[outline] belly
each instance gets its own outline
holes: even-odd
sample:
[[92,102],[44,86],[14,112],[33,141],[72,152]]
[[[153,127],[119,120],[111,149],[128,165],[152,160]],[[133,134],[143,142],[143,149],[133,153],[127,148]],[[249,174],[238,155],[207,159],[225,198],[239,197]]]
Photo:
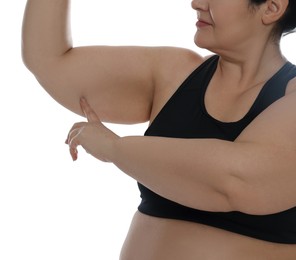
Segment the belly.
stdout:
[[133,219],[126,239],[122,248],[120,260],[239,260],[296,260],[296,245],[290,245],[271,243],[243,236],[226,231],[207,226],[194,223],[176,220],[156,218],[137,212]]

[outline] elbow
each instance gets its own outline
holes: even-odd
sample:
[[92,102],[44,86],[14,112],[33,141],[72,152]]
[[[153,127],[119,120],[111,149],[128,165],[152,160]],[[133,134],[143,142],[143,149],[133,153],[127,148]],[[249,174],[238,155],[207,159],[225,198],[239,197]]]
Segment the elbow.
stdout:
[[22,43],[21,50],[21,56],[23,63],[26,67],[26,68],[32,72],[34,67],[35,67],[34,64],[34,59],[30,53],[30,51],[25,47],[24,43]]
[[55,79],[59,73],[58,72],[58,65],[60,64],[58,59],[54,58],[47,58],[42,55],[31,53],[31,52],[24,49],[22,51],[22,60],[24,65],[36,78],[41,85],[50,83],[51,81],[51,85],[54,78]]
[[40,77],[45,73],[46,74],[48,74],[52,68],[54,68],[53,62],[49,59],[47,59],[43,57],[40,55],[29,53],[31,52],[23,49],[22,52],[22,59],[23,63],[27,69],[31,72],[37,77],[39,78]]
[[52,55],[45,52],[47,51],[38,51],[35,46],[35,49],[30,46],[25,46],[27,45],[23,42],[22,41],[21,51],[21,55],[23,63],[29,71],[30,71],[37,77],[39,77],[45,74],[47,74],[51,71],[55,71],[56,70],[56,66],[63,58],[72,48],[68,49],[67,52],[64,53],[60,55]]
[[245,214],[254,215],[267,215],[276,213],[281,211],[281,205],[276,205],[275,201],[273,201],[272,196],[265,190],[254,184],[247,183],[240,179],[236,178],[228,188],[227,193],[228,202],[232,211],[237,211]]
[[36,72],[37,69],[35,69],[39,66],[37,66],[28,58],[23,54],[22,56],[22,60],[25,67],[32,73],[36,76],[37,73]]
[[40,55],[38,55],[28,49],[24,47],[22,47],[22,53],[21,51],[22,57],[22,61],[26,68],[36,76],[40,74],[40,71],[44,70],[44,67],[48,67],[49,66],[45,64],[49,62],[47,60]]
[[43,60],[42,55],[38,54],[37,53],[26,40],[26,36],[25,38],[24,35],[21,44],[21,56],[23,63],[29,71],[31,71],[34,75],[34,71],[37,70],[38,66],[40,66]]
[[228,185],[225,193],[228,201],[229,206],[231,209],[231,211],[235,211],[247,214],[255,214],[259,212],[257,212],[257,208],[255,205],[259,202],[255,200],[253,200],[253,198],[256,197],[253,193],[252,195],[252,199],[250,195],[249,194],[250,187],[245,183],[241,180],[235,178],[230,181]]

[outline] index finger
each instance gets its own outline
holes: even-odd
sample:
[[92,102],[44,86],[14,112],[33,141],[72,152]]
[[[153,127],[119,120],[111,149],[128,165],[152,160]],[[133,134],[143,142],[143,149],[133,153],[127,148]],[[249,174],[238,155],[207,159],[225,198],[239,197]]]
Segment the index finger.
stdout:
[[80,101],[81,108],[89,123],[90,122],[96,122],[100,121],[99,117],[97,115],[90,105],[88,103],[86,99],[85,98],[81,98]]

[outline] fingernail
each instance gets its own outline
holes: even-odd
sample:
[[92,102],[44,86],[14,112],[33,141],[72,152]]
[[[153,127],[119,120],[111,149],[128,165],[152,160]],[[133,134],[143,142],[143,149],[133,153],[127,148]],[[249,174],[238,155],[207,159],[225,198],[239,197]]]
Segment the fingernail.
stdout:
[[71,155],[72,160],[74,163],[76,159],[74,155],[72,153]]

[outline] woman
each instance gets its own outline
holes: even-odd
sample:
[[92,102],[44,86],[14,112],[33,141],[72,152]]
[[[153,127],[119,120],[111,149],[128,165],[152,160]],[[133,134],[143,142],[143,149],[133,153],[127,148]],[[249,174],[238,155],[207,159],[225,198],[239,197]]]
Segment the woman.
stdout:
[[[121,253],[121,260],[193,260],[296,259],[296,126],[296,67],[287,61],[280,52],[279,43],[283,33],[291,32],[296,26],[296,4],[294,0],[192,0],[192,6],[197,14],[196,45],[218,54],[206,58],[186,49],[162,47],[119,47],[99,46],[72,48],[69,26],[69,0],[28,0],[23,25],[23,60],[46,90],[60,103],[74,112],[86,116],[89,122],[75,123],[68,135],[67,140],[73,160],[77,160],[77,146],[81,145],[92,155],[100,160],[113,163],[124,172],[138,181],[142,199],[139,209],[135,214]],[[144,136],[118,137],[100,122],[135,123],[150,121],[150,125]]]

